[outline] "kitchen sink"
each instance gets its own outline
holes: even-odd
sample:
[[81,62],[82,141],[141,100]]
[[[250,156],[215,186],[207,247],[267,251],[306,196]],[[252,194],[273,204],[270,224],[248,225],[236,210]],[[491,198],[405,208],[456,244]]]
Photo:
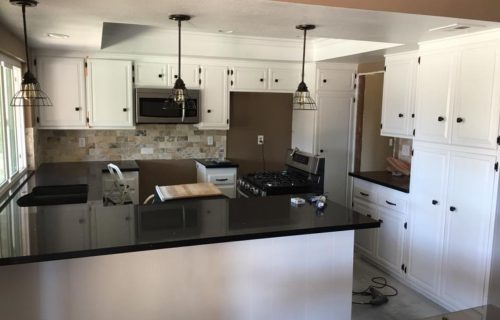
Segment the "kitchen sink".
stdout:
[[17,204],[22,207],[69,204],[86,203],[88,194],[88,184],[77,184],[75,185],[40,186],[34,187],[31,193],[25,195],[17,200]]

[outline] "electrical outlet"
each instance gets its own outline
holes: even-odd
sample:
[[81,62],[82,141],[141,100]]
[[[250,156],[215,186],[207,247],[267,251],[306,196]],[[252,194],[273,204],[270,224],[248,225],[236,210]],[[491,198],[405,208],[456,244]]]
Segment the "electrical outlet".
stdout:
[[263,145],[264,143],[264,135],[258,135],[257,138],[257,144],[259,145]]
[[85,137],[80,137],[78,141],[79,141],[79,147],[83,148],[84,146],[85,148],[86,142]]
[[408,145],[402,145],[401,151],[401,155],[404,156],[410,156],[410,146]]
[[213,136],[207,136],[207,145],[209,146],[213,146],[214,143]]

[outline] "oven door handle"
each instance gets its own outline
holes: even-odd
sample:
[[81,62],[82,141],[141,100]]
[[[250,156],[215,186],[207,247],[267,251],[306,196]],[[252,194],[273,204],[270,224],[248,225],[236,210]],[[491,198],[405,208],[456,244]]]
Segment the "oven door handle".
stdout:
[[243,197],[246,198],[250,198],[250,196],[242,191],[238,186],[237,190],[238,194]]
[[182,118],[181,122],[184,122],[185,116],[185,102],[183,102],[182,105]]

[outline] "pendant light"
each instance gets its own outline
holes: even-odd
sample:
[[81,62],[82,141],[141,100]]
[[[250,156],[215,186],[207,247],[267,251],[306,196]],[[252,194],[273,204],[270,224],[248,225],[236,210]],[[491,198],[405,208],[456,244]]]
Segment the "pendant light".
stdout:
[[24,36],[26,56],[27,72],[24,74],[20,90],[15,94],[11,101],[11,106],[16,107],[28,107],[53,106],[48,96],[41,89],[36,77],[30,72],[30,61],[29,57],[28,42],[25,11],[26,7],[35,7],[39,3],[35,0],[10,0],[10,3],[22,7],[23,20]]
[[190,20],[192,18],[188,15],[178,14],[169,15],[169,19],[173,20],[178,22],[178,75],[173,88],[171,96],[175,103],[183,106],[186,102],[188,97],[186,87],[181,77],[181,22]]
[[301,81],[293,97],[293,110],[318,110],[315,102],[311,97],[310,93],[304,81],[305,52],[306,46],[306,35],[307,31],[315,29],[315,25],[311,25],[305,24],[307,25],[299,25],[295,28],[304,31],[303,47],[302,68]]

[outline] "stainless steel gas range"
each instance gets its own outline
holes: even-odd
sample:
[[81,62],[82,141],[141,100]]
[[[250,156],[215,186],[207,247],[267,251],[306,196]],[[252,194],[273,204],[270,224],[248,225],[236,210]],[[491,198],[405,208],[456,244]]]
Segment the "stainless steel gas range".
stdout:
[[239,179],[237,183],[237,190],[240,197],[252,197],[286,194],[314,193],[319,194],[323,194],[324,176],[324,158],[300,151],[291,149],[287,151],[286,170],[277,172],[260,172],[248,174]]

